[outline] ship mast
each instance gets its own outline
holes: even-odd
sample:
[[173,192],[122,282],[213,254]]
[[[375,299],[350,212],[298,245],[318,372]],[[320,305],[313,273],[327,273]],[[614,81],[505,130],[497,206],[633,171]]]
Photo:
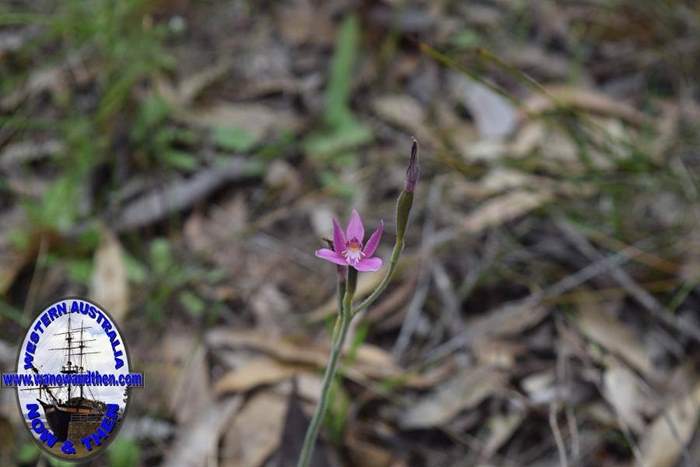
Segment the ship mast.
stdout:
[[[71,333],[71,316],[69,313],[68,318],[68,332],[66,336],[67,348],[67,367],[62,370],[62,374],[69,374],[73,373],[72,368],[72,364],[71,360],[72,356],[72,343],[73,337]],[[72,385],[68,384],[67,389],[67,402],[71,400],[71,386]]]
[[[84,343],[83,333],[84,329],[84,321],[81,321],[80,334],[79,347],[80,351],[79,358],[79,370],[81,373],[84,372],[83,361],[85,344]],[[80,395],[81,401],[83,398],[83,386],[82,383],[79,387],[80,391]]]
[[[101,352],[84,352],[87,347],[86,342],[94,341],[97,339],[84,339],[84,330],[91,327],[84,327],[84,322],[81,322],[80,330],[73,330],[71,324],[71,316],[69,313],[67,331],[54,335],[65,335],[66,346],[61,348],[54,348],[49,350],[61,350],[66,351],[66,364],[63,365],[60,372],[65,375],[70,375],[84,372],[84,356],[88,354],[96,354]],[[67,397],[66,404],[72,399],[72,384],[67,384]],[[79,384],[80,398],[82,401],[84,394],[84,386]],[[74,350],[78,350],[78,354],[74,355],[79,359],[77,364],[73,363]],[[80,332],[79,337],[75,337],[74,334]],[[77,340],[77,344],[72,343]]]

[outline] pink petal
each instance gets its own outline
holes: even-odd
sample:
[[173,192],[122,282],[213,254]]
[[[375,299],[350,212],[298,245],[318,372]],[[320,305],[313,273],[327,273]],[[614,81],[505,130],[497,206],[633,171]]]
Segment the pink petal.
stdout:
[[326,248],[322,248],[315,252],[315,256],[339,265],[346,266],[348,265],[344,257],[337,253],[332,250]]
[[346,246],[346,242],[345,235],[341,227],[336,219],[334,217],[333,222],[333,242],[334,250],[339,253],[345,250]]
[[346,238],[348,241],[353,239],[357,239],[361,244],[364,239],[364,228],[363,223],[359,214],[354,208],[351,214],[350,220],[348,224]]
[[371,235],[366,244],[363,250],[366,257],[371,257],[376,250],[380,242],[383,233],[383,229],[384,225],[383,220],[380,220],[379,226],[377,228]]
[[383,261],[380,257],[373,257],[371,258],[365,258],[360,261],[355,265],[353,267],[359,271],[365,272],[370,271],[377,271],[382,267]]

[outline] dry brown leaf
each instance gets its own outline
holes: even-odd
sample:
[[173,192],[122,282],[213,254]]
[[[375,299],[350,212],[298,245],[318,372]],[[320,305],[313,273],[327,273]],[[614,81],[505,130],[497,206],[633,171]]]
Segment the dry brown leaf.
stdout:
[[274,193],[279,195],[281,202],[285,205],[302,194],[303,183],[300,173],[296,170],[292,164],[280,159],[276,159],[268,164],[264,180],[267,187]]
[[463,410],[475,407],[483,400],[504,387],[507,377],[502,373],[489,367],[478,367],[461,370],[455,377],[444,383],[433,391],[420,398],[413,404],[405,409],[401,414],[399,420],[400,426],[405,429],[412,429],[427,428],[441,425],[448,422]]
[[190,105],[200,93],[214,82],[224,77],[229,71],[233,65],[234,61],[229,58],[225,58],[213,65],[197,72],[183,80],[177,85],[178,105]]
[[[307,342],[298,342],[282,337],[271,338],[268,334],[255,332],[233,331],[226,329],[213,329],[207,335],[208,345],[215,348],[226,346],[236,348],[245,348],[255,350],[287,364],[307,365],[318,369],[325,368],[330,348],[327,342],[323,345],[311,345]],[[398,377],[404,374],[388,353],[377,347],[364,344],[355,350],[354,358],[344,370],[349,378],[359,381],[364,381],[368,378],[375,379],[382,379],[392,377]]]
[[279,33],[290,43],[296,45],[311,43],[318,45],[327,46],[332,45],[335,37],[335,29],[333,24],[330,20],[330,15],[324,14],[321,4],[314,4],[308,0],[295,0],[291,2],[286,2],[279,4],[276,17],[276,25],[279,29]]
[[6,169],[14,168],[19,166],[25,164],[60,154],[65,150],[65,144],[61,141],[52,139],[44,141],[23,141],[7,145],[0,153],[0,167]]
[[[325,368],[330,350],[329,343],[318,345],[294,341],[287,338],[271,336],[265,333],[234,331],[227,329],[214,329],[207,334],[208,345],[214,348],[227,347],[251,349],[276,359],[281,367],[294,368],[291,374],[299,374],[303,366],[311,367],[311,372]],[[407,386],[424,387],[427,379],[419,375],[403,371],[396,363],[391,355],[380,348],[364,343],[355,350],[353,359],[344,368],[345,375],[352,380],[365,383],[369,380],[384,380],[388,378],[400,378]],[[241,388],[248,384],[253,384],[264,377],[256,375],[257,371],[251,368],[246,370],[247,373],[239,377],[231,375],[229,383],[221,383],[221,390],[227,390],[225,384],[231,388]],[[273,380],[279,380],[289,376],[286,369],[279,368],[273,371]]]
[[212,400],[208,363],[206,357],[206,348],[200,344],[191,354],[190,360],[185,363],[176,384],[170,393],[169,404],[169,409],[179,424],[186,424],[196,418],[197,414],[210,405]]
[[289,110],[273,108],[259,104],[219,102],[209,107],[198,109],[181,109],[175,113],[175,117],[184,122],[196,126],[211,128],[235,128],[242,129],[252,137],[256,142],[273,133],[277,133],[288,130],[293,131],[299,127],[299,118]]
[[186,376],[185,370],[200,346],[196,335],[188,330],[171,329],[156,346],[151,343],[145,343],[147,348],[137,349],[146,354],[144,372],[151,378],[159,384],[146,384],[143,390],[145,399],[151,401],[153,407],[165,411],[173,407],[173,389],[178,387]]
[[0,296],[4,295],[10,287],[26,262],[30,260],[30,255],[35,253],[26,249],[22,251],[13,245],[10,236],[12,229],[24,227],[26,222],[26,211],[19,206],[3,213],[0,223]]
[[509,341],[501,339],[487,338],[475,340],[472,349],[479,364],[503,368],[513,368],[517,357],[527,350],[527,346],[522,343]]
[[638,433],[643,431],[645,424],[643,418],[643,414],[649,408],[650,401],[644,396],[639,378],[631,370],[619,365],[611,365],[606,371],[603,378],[604,388],[604,395],[607,400],[613,407],[617,415],[623,423],[623,427],[628,426],[633,430]]
[[68,75],[65,64],[59,64],[34,71],[27,79],[24,84],[13,91],[7,94],[0,99],[0,109],[8,110],[13,108],[20,104],[24,99],[48,90],[55,94],[64,93],[66,88],[68,79]]
[[257,394],[247,401],[243,408],[237,413],[225,434],[222,452],[222,467],[257,467],[263,464],[279,446],[287,404],[284,397],[271,391],[266,391]]
[[484,85],[467,77],[463,74],[453,73],[451,77],[451,83],[456,98],[463,101],[474,119],[481,138],[495,140],[504,138],[514,130],[517,124],[517,109],[504,97],[496,93]]
[[509,414],[491,416],[486,424],[489,431],[488,437],[485,439],[482,455],[487,459],[493,456],[498,450],[513,434],[521,424],[525,418],[525,413],[521,411],[515,411]]
[[529,191],[519,190],[498,196],[487,201],[470,213],[464,221],[463,228],[470,233],[477,233],[491,227],[497,226],[517,218],[539,207],[553,199],[553,195],[548,191]]
[[465,342],[475,341],[502,336],[509,336],[517,334],[538,324],[548,313],[548,308],[543,306],[518,303],[510,303],[490,311],[484,316],[478,317],[471,320],[466,323]]
[[294,316],[291,312],[292,307],[287,298],[279,289],[278,287],[271,283],[267,283],[262,285],[254,294],[250,299],[250,306],[255,316],[257,328],[275,336],[281,335],[293,327],[293,322]]
[[92,276],[90,297],[103,307],[118,321],[125,316],[129,306],[129,289],[126,268],[124,261],[124,256],[121,245],[115,234],[103,226],[101,230],[101,241],[94,258],[94,268]]
[[404,94],[390,95],[379,97],[373,100],[372,107],[375,113],[381,118],[386,121],[410,132],[425,144],[432,139],[426,130],[425,117],[426,119],[425,111],[421,104],[411,96]]
[[547,95],[541,94],[535,94],[525,100],[523,107],[528,113],[540,113],[550,111],[559,105],[564,105],[592,113],[610,117],[620,118],[634,125],[642,126],[654,123],[650,118],[633,107],[621,102],[615,101],[612,97],[595,90],[569,86],[561,85],[559,86],[549,86],[545,87]]
[[654,421],[641,439],[640,447],[645,467],[672,467],[676,465],[692,435],[698,422],[700,411],[700,382],[696,384],[682,399],[675,399]]
[[[306,430],[310,422],[310,418],[304,411],[295,382],[286,383],[278,386],[284,388],[283,396],[287,401],[287,408],[285,416],[277,454],[267,464],[268,466],[283,467],[296,467],[296,463],[302,450]],[[309,467],[330,467],[335,464],[328,461],[328,445],[321,436],[317,441],[314,452],[310,460]]]
[[391,467],[396,457],[388,450],[364,440],[361,439],[350,429],[346,442],[350,457],[353,461],[354,465],[360,465],[364,467]]
[[163,465],[167,467],[205,467],[210,457],[215,454],[221,433],[228,424],[231,417],[240,407],[243,400],[242,396],[236,396],[213,402],[204,410],[200,411],[198,415],[189,425],[181,426]]
[[544,371],[533,373],[528,375],[522,379],[521,384],[522,387],[532,403],[538,405],[542,405],[549,402],[556,397],[555,390],[556,376],[552,370],[549,369]]
[[597,303],[580,303],[580,310],[576,317],[576,322],[579,328],[584,335],[604,347],[609,351],[619,356],[646,376],[653,377],[655,372],[652,362],[643,344],[630,329],[615,318]]
[[256,358],[249,362],[243,367],[226,373],[215,385],[214,389],[217,395],[233,392],[244,392],[259,386],[275,383],[289,378],[304,370],[299,366],[289,365],[267,358]]

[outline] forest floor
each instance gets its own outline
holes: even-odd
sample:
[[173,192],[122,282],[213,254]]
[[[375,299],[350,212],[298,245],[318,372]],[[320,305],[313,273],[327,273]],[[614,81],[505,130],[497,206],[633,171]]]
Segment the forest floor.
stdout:
[[[413,136],[419,141],[422,170],[405,248],[396,277],[383,297],[354,323],[314,467],[697,466],[700,455],[700,151],[700,8],[695,1],[572,0],[568,1],[285,1],[9,0],[0,7],[0,358],[3,372],[13,369],[26,328],[45,305],[64,296],[89,296],[111,313],[128,342],[133,369],[145,373],[145,388],[132,391],[127,420],[107,456],[89,464],[241,467],[294,466],[308,417],[316,403],[336,307],[334,266],[313,256],[331,234],[332,217],[345,224],[353,207],[362,214],[368,233],[383,219],[386,233],[376,254],[387,259],[395,236],[394,203],[402,185]],[[25,430],[11,390],[0,390],[0,465],[48,465]],[[357,294],[367,295],[382,275],[362,272]]]

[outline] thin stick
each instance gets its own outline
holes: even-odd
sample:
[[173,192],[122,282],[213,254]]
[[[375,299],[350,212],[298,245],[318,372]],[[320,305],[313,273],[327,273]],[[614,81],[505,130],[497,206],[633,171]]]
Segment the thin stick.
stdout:
[[551,403],[549,409],[549,423],[554,436],[554,439],[558,450],[560,461],[560,465],[563,467],[568,467],[568,461],[565,447],[562,435],[559,429],[557,421],[557,412],[556,403]]

